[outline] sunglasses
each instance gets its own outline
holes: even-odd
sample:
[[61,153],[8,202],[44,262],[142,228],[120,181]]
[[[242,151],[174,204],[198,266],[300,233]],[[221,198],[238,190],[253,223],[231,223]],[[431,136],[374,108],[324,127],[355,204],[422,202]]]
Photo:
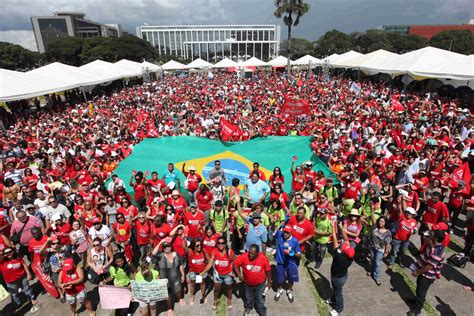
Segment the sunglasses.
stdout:
[[13,251],[8,251],[6,252],[2,253],[5,255],[13,254]]
[[94,247],[101,246],[101,244],[93,244]]
[[54,245],[58,245],[60,243],[58,242],[54,242],[50,244]]
[[145,219],[145,217],[141,216],[139,217],[137,218],[139,219]]
[[219,242],[216,244],[221,245],[225,245],[225,242]]
[[203,245],[199,244],[194,245],[197,247],[201,247]]

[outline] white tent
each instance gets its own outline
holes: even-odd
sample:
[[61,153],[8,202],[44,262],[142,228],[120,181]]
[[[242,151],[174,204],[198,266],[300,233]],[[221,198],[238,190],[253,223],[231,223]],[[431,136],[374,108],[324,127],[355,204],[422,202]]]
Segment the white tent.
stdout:
[[310,55],[306,55],[296,60],[291,62],[292,65],[309,65],[311,62],[311,65],[319,65],[323,64],[323,61]]
[[211,67],[214,68],[223,68],[238,67],[239,65],[238,63],[228,58],[225,58],[223,59]]
[[96,85],[108,81],[100,76],[87,72],[80,68],[56,62],[44,66],[25,73],[30,76],[41,75],[39,76],[50,75],[54,75],[54,77],[69,82],[75,83],[79,86],[87,86]]
[[329,63],[334,66],[335,66],[346,61],[353,59],[357,57],[364,56],[361,53],[351,50],[345,53],[334,57],[329,60]]
[[182,70],[186,69],[186,65],[183,64],[179,62],[173,61],[175,60],[171,60],[162,65],[162,69],[165,70]]
[[126,76],[123,70],[119,69],[115,64],[108,62],[100,60],[96,60],[90,63],[80,66],[79,69],[102,78],[106,82],[107,82],[124,78]]
[[142,65],[140,63],[132,61],[126,59],[122,59],[114,64],[126,74],[126,77],[130,77],[141,76],[143,73]]
[[46,94],[55,91],[51,91],[50,87],[46,86],[41,86],[36,82],[26,77],[24,73],[4,69],[0,69],[0,102],[5,102],[29,98]]
[[[445,61],[433,66],[430,68],[423,68],[419,65],[415,65],[410,69],[409,74],[413,76],[417,76],[433,78],[441,78],[450,79],[456,81],[474,81],[474,55],[460,55],[449,59]],[[455,86],[460,84],[456,82],[452,85]]]
[[323,62],[327,62],[331,63],[334,59],[335,61],[337,57],[341,55],[335,53],[322,59]]
[[239,64],[239,66],[248,67],[260,67],[269,66],[269,64],[264,62],[259,59],[255,57],[251,57],[251,58]]
[[272,66],[273,67],[283,67],[287,66],[288,62],[288,59],[285,57],[280,55],[280,56],[277,57],[269,61],[268,64]]
[[195,68],[199,69],[212,67],[212,64],[200,58],[194,60],[186,66],[187,69],[191,69]]
[[400,55],[381,49],[376,51],[349,59],[345,59],[340,61],[336,61],[333,65],[337,67],[352,68],[356,68],[363,67],[367,63],[378,60],[384,60],[395,57],[400,56]]
[[142,68],[148,68],[149,71],[156,72],[161,70],[161,67],[155,64],[151,63],[147,61],[145,61],[141,63]]

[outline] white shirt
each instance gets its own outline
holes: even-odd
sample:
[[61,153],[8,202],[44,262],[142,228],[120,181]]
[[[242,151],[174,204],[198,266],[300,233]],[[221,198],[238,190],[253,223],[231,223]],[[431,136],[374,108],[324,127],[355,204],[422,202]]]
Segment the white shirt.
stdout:
[[39,211],[45,216],[46,216],[47,211],[48,207],[49,207],[47,198],[45,197],[44,201],[38,198],[34,200],[34,205],[37,206]]
[[58,204],[56,208],[51,207],[53,206],[49,206],[47,207],[45,216],[47,220],[50,220],[54,214],[59,214],[65,219],[70,217],[72,215],[71,214],[67,207],[61,204]]
[[108,243],[108,239],[112,234],[111,230],[105,225],[101,225],[101,228],[98,230],[96,230],[95,226],[93,226],[90,228],[88,233],[91,238],[92,241],[96,238],[98,237],[102,239],[102,245],[105,247],[107,247]]

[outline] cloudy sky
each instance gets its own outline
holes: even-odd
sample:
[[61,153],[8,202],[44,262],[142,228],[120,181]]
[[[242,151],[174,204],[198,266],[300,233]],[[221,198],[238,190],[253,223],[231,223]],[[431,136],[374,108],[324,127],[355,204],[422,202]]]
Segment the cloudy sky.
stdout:
[[[54,11],[77,11],[85,13],[87,18],[104,23],[120,23],[127,32],[135,34],[135,27],[144,23],[151,25],[200,24],[273,24],[282,22],[273,16],[274,0],[0,0],[0,41],[13,42],[36,51],[36,46],[29,16],[51,15]],[[474,1],[470,0],[306,0],[311,6],[310,12],[302,18],[300,25],[294,31],[294,36],[314,40],[327,31],[337,29],[345,32],[362,31],[385,24],[457,24],[466,23],[470,18],[474,18]],[[281,37],[286,37],[286,32],[283,28]]]

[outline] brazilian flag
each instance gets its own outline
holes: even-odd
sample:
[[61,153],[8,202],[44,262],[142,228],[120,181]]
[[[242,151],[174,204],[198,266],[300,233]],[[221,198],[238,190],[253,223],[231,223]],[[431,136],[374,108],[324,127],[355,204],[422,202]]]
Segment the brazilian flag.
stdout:
[[[219,140],[213,140],[204,138],[185,136],[178,136],[174,137],[150,138],[145,139],[134,148],[132,154],[121,162],[115,171],[121,179],[128,180],[133,170],[140,171],[157,171],[160,179],[167,168],[168,163],[174,163],[182,184],[185,178],[181,173],[181,166],[186,162],[186,169],[191,166],[196,167],[197,173],[201,175],[204,182],[208,177],[216,159],[221,161],[221,168],[225,171],[228,187],[233,178],[238,178],[243,185],[253,169],[253,163],[258,162],[268,181],[274,167],[279,167],[285,177],[284,191],[289,192],[291,188],[291,174],[290,169],[293,155],[298,157],[295,166],[309,160],[313,162],[313,169],[317,171],[322,170],[326,176],[336,179],[329,169],[318,157],[314,156],[310,148],[310,137],[294,137],[296,136],[259,138],[243,142],[225,143]],[[127,185],[127,191],[134,191]]]

